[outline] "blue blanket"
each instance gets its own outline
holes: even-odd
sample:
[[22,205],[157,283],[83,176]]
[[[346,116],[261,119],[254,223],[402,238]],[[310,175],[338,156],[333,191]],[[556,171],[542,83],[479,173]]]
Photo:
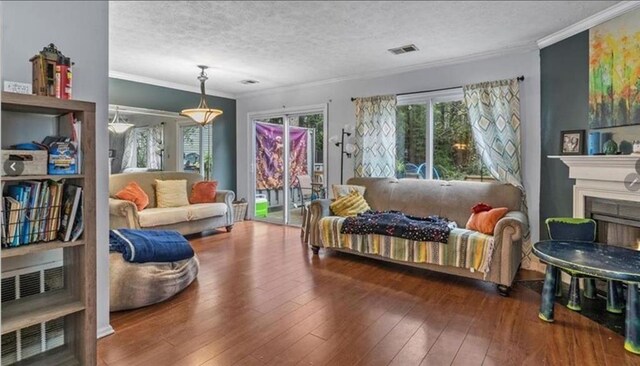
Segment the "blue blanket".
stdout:
[[188,241],[179,233],[175,231],[138,230],[130,229],[119,229],[117,230],[110,230],[109,245],[111,251],[116,251],[122,253],[124,259],[129,262],[139,263],[154,262],[172,262],[187,259],[193,257],[194,253]]

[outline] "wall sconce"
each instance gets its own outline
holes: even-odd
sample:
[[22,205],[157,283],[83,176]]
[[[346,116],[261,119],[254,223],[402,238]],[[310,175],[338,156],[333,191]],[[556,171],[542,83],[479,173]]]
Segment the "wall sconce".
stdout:
[[356,149],[355,145],[349,142],[345,143],[345,135],[348,139],[354,132],[354,128],[352,124],[347,124],[342,128],[340,136],[335,135],[329,138],[329,142],[333,144],[338,147],[341,147],[340,170],[340,184],[343,184],[343,175],[344,157],[350,158]]

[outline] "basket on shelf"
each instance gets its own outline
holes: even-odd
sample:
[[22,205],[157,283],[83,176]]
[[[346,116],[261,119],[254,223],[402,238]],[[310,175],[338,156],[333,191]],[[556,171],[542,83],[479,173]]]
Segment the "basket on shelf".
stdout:
[[234,201],[232,204],[234,211],[234,222],[240,222],[245,220],[247,215],[247,212],[248,204],[245,199],[241,199],[240,201]]

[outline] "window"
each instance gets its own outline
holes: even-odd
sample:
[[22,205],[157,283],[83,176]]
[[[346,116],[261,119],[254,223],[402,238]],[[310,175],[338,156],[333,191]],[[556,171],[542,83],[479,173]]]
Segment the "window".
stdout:
[[153,170],[161,170],[164,150],[163,145],[163,128],[161,124],[149,127],[135,127],[133,130],[133,136],[134,138],[132,146],[135,156],[131,164],[131,165],[135,164],[135,168],[143,168]]
[[483,166],[474,146],[471,126],[468,120],[466,107],[462,99],[461,89],[442,93],[418,95],[398,98],[396,140],[396,175],[400,178],[435,179],[452,180],[490,180],[487,171]]
[[199,173],[210,179],[211,177],[213,165],[212,152],[212,145],[211,141],[212,137],[212,124],[205,127],[201,127],[197,125],[186,125],[180,127],[182,150],[182,155],[181,170],[184,171]]
[[149,154],[150,132],[149,128],[135,128],[134,132],[136,148],[136,168],[148,168],[149,158],[148,160]]

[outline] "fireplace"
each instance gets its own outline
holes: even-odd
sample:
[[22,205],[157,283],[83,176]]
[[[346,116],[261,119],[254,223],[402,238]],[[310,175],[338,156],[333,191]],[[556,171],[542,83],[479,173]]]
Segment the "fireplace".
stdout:
[[587,197],[585,204],[585,217],[593,219],[597,222],[597,241],[604,244],[620,246],[636,250],[640,250],[640,202],[626,201],[593,197]]

